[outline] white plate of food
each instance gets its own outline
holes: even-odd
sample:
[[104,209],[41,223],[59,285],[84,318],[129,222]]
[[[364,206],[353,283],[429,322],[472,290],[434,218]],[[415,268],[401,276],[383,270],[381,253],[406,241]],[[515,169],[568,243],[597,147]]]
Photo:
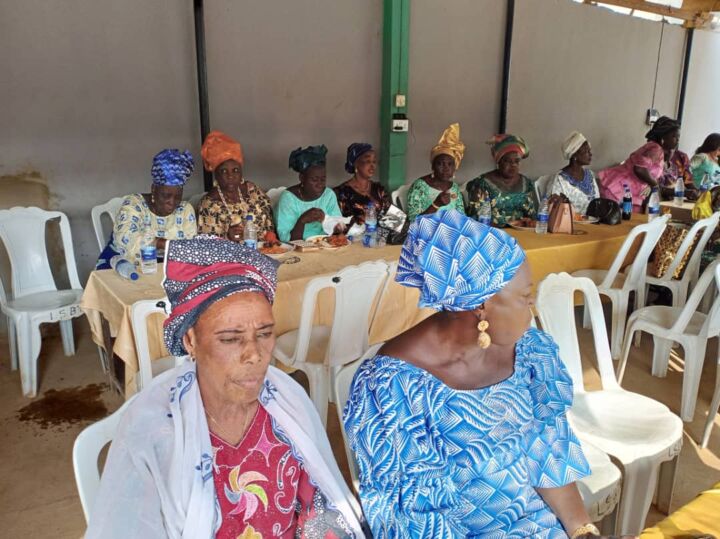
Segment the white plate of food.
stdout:
[[585,215],[575,214],[573,220],[575,224],[594,224],[599,222],[599,218],[597,217]]
[[273,258],[278,259],[295,250],[295,246],[289,243],[279,242],[275,242],[271,244],[262,241],[258,243],[258,249],[260,253]]
[[305,241],[318,247],[325,250],[336,250],[348,246],[350,243],[346,236],[341,234],[336,235],[321,235],[309,237]]
[[516,230],[535,231],[536,221],[532,219],[528,218],[521,218],[507,223],[510,227]]

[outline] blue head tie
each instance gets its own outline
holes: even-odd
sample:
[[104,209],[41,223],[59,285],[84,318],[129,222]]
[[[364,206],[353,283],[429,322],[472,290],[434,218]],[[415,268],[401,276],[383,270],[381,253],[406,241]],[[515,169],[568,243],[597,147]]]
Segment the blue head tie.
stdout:
[[192,155],[189,151],[181,151],[177,149],[165,149],[154,156],[151,174],[154,185],[179,186],[184,186],[194,169],[194,161]]

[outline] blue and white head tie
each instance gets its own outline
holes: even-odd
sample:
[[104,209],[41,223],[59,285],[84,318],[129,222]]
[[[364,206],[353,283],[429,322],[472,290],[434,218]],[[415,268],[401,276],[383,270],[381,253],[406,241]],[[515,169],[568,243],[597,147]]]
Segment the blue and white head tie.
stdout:
[[447,210],[419,217],[411,225],[399,259],[396,280],[399,284],[420,289],[419,307],[429,307],[437,310],[460,311],[474,310],[499,291],[511,280],[525,259],[525,253],[514,238],[501,230],[480,223],[454,210]]
[[151,170],[151,174],[154,185],[179,186],[184,186],[194,169],[194,161],[192,155],[189,151],[181,151],[177,149],[164,149],[153,157],[153,165]]

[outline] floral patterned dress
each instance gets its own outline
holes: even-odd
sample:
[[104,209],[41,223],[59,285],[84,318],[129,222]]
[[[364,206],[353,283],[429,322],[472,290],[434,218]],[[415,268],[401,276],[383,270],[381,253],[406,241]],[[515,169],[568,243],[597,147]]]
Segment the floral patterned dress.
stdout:
[[365,209],[371,201],[375,204],[378,215],[383,215],[387,211],[391,204],[390,196],[379,182],[371,182],[370,195],[369,197],[358,192],[349,185],[348,181],[334,188],[342,214],[345,217],[351,216],[355,218],[354,222],[360,224],[364,224],[365,214]]
[[499,227],[507,226],[508,222],[523,218],[535,219],[537,212],[537,204],[533,181],[521,174],[521,187],[520,191],[507,192],[483,174],[469,182],[467,186],[468,198],[468,215],[477,219],[483,203],[487,197],[490,201],[491,205],[492,224]]
[[[412,222],[430,206],[441,192],[441,191],[432,187],[426,182],[424,178],[419,178],[413,183],[408,192],[407,201],[407,212],[409,221]],[[453,182],[450,189],[451,199],[448,204],[439,208],[439,210],[450,209],[456,209],[464,215],[465,211],[463,198],[459,186]]]
[[210,432],[213,455],[213,477],[216,493],[222,516],[222,524],[216,534],[216,539],[263,539],[275,537],[292,538],[319,538],[328,539],[348,537],[348,527],[341,514],[328,507],[326,499],[314,484],[265,409],[259,406],[248,431],[236,447],[231,445],[214,433]]
[[246,181],[247,189],[247,196],[241,196],[240,200],[235,203],[228,201],[227,208],[221,200],[217,200],[207,194],[202,198],[198,206],[198,233],[215,235],[225,237],[233,216],[238,214],[244,223],[246,215],[252,215],[255,223],[258,228],[258,237],[262,238],[265,232],[274,230],[273,213],[271,203],[266,194],[252,182]]

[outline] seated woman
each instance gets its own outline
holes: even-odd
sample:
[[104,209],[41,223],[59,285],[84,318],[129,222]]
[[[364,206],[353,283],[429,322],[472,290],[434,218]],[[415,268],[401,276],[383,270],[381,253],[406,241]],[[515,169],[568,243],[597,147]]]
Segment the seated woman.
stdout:
[[569,161],[568,165],[561,169],[548,185],[547,194],[563,194],[567,196],[576,212],[584,215],[591,200],[599,197],[599,192],[594,173],[588,168],[584,168],[591,164],[592,158],[592,153],[590,145],[585,136],[575,130],[563,143],[562,152],[565,159]]
[[432,172],[416,180],[409,189],[407,197],[407,211],[409,222],[414,221],[417,216],[431,214],[440,210],[455,209],[463,213],[465,212],[463,198],[458,185],[453,181],[456,171],[459,167],[464,154],[465,146],[460,140],[460,127],[458,123],[453,123],[443,133],[440,139],[431,151],[430,158]]
[[244,157],[241,145],[229,136],[219,131],[213,131],[208,134],[202,147],[201,153],[205,168],[213,173],[216,184],[200,201],[198,207],[198,233],[216,235],[235,241],[242,242],[246,216],[251,215],[258,230],[258,238],[262,238],[267,231],[272,231],[274,227],[271,202],[264,192],[243,176]]
[[358,508],[339,471],[321,421],[304,389],[282,372],[269,365],[274,344],[272,304],[277,283],[276,262],[252,249],[217,237],[202,236],[195,239],[169,242],[164,285],[172,310],[164,326],[165,344],[172,355],[190,357],[183,365],[159,375],[127,408],[112,442],[97,498],[91,511],[86,539],[157,538],[363,537]]
[[289,167],[299,173],[299,184],[288,188],[281,194],[275,213],[275,219],[278,236],[281,241],[301,240],[312,236],[324,234],[322,223],[326,216],[342,217],[334,191],[326,186],[326,160],[327,148],[323,145],[304,148],[298,148],[291,153],[289,159]]
[[353,143],[348,147],[345,169],[348,173],[353,174],[351,178],[334,189],[337,196],[338,201],[343,217],[353,216],[353,223],[363,224],[365,220],[365,209],[370,203],[374,204],[378,215],[384,214],[391,205],[391,200],[384,188],[379,182],[374,182],[371,178],[375,174],[377,163],[376,152],[369,143]]
[[711,186],[720,185],[720,166],[719,162],[720,154],[720,133],[712,133],[706,137],[701,146],[696,150],[695,154],[690,162],[691,171],[694,184],[699,188],[706,174],[709,182]]
[[109,242],[101,253],[95,269],[109,269],[111,259],[118,254],[133,264],[140,264],[140,249],[146,235],[150,235],[154,239],[158,250],[164,249],[166,240],[192,238],[196,235],[197,230],[194,208],[187,202],[182,201],[183,187],[195,168],[191,152],[174,149],[165,149],[155,155],[151,172],[153,182],[150,193],[129,195],[125,197],[118,212]]
[[[619,165],[602,170],[597,173],[601,196],[621,203],[624,193],[624,184],[629,187],[633,200],[633,211],[641,214],[645,202],[649,195],[652,187],[659,187],[659,183],[665,173],[665,162],[670,159],[672,153],[678,146],[680,131],[680,123],[666,116],[661,116],[646,134],[647,143],[632,153],[624,162]],[[673,180],[664,180],[665,183]]]
[[491,147],[491,153],[497,165],[496,169],[482,174],[468,183],[467,187],[468,197],[468,215],[478,219],[483,204],[486,200],[490,200],[492,224],[499,227],[504,227],[509,222],[523,218],[535,219],[537,211],[537,204],[533,181],[520,173],[520,161],[530,156],[528,147],[522,138],[514,135],[502,134],[494,137],[487,142]]
[[374,357],[362,363],[354,378],[343,418],[349,442],[358,460],[361,503],[375,538],[422,537],[445,539],[464,537],[511,537],[558,538],[599,532],[590,522],[574,481],[591,473],[579,443],[565,416],[572,403],[572,381],[558,355],[558,347],[549,335],[530,327],[533,287],[525,253],[510,235],[453,211],[421,217],[411,225],[399,259],[396,282],[420,290],[420,305],[439,311],[386,343]]

